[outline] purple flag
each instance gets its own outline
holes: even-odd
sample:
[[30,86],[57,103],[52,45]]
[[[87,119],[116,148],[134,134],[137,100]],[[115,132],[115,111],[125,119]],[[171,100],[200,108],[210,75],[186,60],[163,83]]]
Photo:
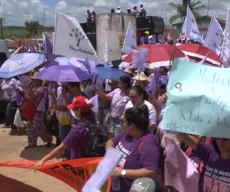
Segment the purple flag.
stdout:
[[160,68],[156,68],[158,69],[155,69],[155,73],[150,82],[148,87],[149,91],[153,94],[155,89],[158,88],[159,88],[160,85],[159,84]]
[[52,61],[53,59],[53,46],[52,44],[45,33],[41,34],[43,35],[43,43],[44,53],[47,57],[48,62],[49,61]]
[[31,53],[36,53],[36,50],[34,46],[31,46],[30,49]]

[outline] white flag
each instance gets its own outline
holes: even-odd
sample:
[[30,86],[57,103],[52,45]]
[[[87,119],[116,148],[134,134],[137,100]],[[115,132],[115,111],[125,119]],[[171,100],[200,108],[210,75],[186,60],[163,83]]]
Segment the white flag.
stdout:
[[222,61],[224,66],[229,68],[230,66],[230,9],[229,7],[227,17],[225,30],[224,33],[224,43],[222,49],[221,58],[222,56]]
[[97,114],[98,112],[99,107],[98,100],[98,95],[95,95],[95,96],[90,99],[91,100],[86,100],[86,103],[93,105],[92,111]]
[[107,64],[109,61],[109,54],[108,43],[108,39],[106,42],[104,54],[104,60]]
[[128,54],[134,49],[137,47],[137,42],[135,37],[135,33],[132,26],[130,22],[129,23],[126,35],[123,46],[122,51],[124,53]]
[[52,31],[51,43],[54,44],[55,37],[55,33],[53,32]]
[[58,55],[60,55],[68,57],[75,57],[83,59],[87,58],[86,57],[90,60],[98,60],[98,57],[95,50],[94,49],[88,38],[81,27],[77,19],[73,17],[70,17],[66,15],[61,13],[57,13],[56,17],[55,36],[53,54]]
[[205,42],[205,46],[214,51],[219,55],[220,55],[222,46],[223,45],[224,37],[222,28],[218,21],[217,21],[215,17],[213,17],[209,26],[209,27]]
[[205,44],[204,43],[201,33],[200,34],[199,29],[194,16],[190,8],[189,7],[188,5],[187,7],[187,15],[182,27],[182,33],[185,33],[186,38],[194,40],[201,43],[201,44]]

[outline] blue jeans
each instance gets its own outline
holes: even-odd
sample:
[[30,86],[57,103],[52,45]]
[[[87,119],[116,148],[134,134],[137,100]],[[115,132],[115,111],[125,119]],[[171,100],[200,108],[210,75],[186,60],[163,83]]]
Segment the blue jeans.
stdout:
[[[59,130],[59,138],[61,141],[62,142],[68,134],[69,133],[71,129],[71,125],[64,125],[58,124]],[[61,153],[60,156],[63,158],[70,158],[70,149],[67,149]]]
[[113,133],[115,136],[122,132],[123,128],[122,124],[122,120],[121,119],[113,118],[111,116],[110,121],[108,128],[108,132],[111,133]]

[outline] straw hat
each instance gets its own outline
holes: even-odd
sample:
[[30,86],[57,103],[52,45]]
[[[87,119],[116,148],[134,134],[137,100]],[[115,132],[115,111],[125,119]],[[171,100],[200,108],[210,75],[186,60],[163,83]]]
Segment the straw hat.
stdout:
[[124,70],[124,72],[129,74],[132,75],[133,73],[131,69],[127,68]]
[[30,77],[31,79],[35,79],[40,80],[38,77],[39,72],[35,72],[32,77],[31,75]]
[[145,72],[140,72],[142,73],[139,73],[135,76],[133,78],[134,80],[143,81],[147,81],[148,79],[148,77],[143,73]]

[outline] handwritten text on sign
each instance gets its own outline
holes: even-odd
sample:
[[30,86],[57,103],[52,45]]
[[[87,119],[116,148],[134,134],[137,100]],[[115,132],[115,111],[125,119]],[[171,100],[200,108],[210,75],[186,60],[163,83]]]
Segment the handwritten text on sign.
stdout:
[[223,138],[230,137],[230,69],[213,67],[179,60],[175,60],[173,64],[169,79],[168,88],[168,99],[167,106],[165,110],[162,125],[164,129],[168,130],[213,137],[221,137]]

